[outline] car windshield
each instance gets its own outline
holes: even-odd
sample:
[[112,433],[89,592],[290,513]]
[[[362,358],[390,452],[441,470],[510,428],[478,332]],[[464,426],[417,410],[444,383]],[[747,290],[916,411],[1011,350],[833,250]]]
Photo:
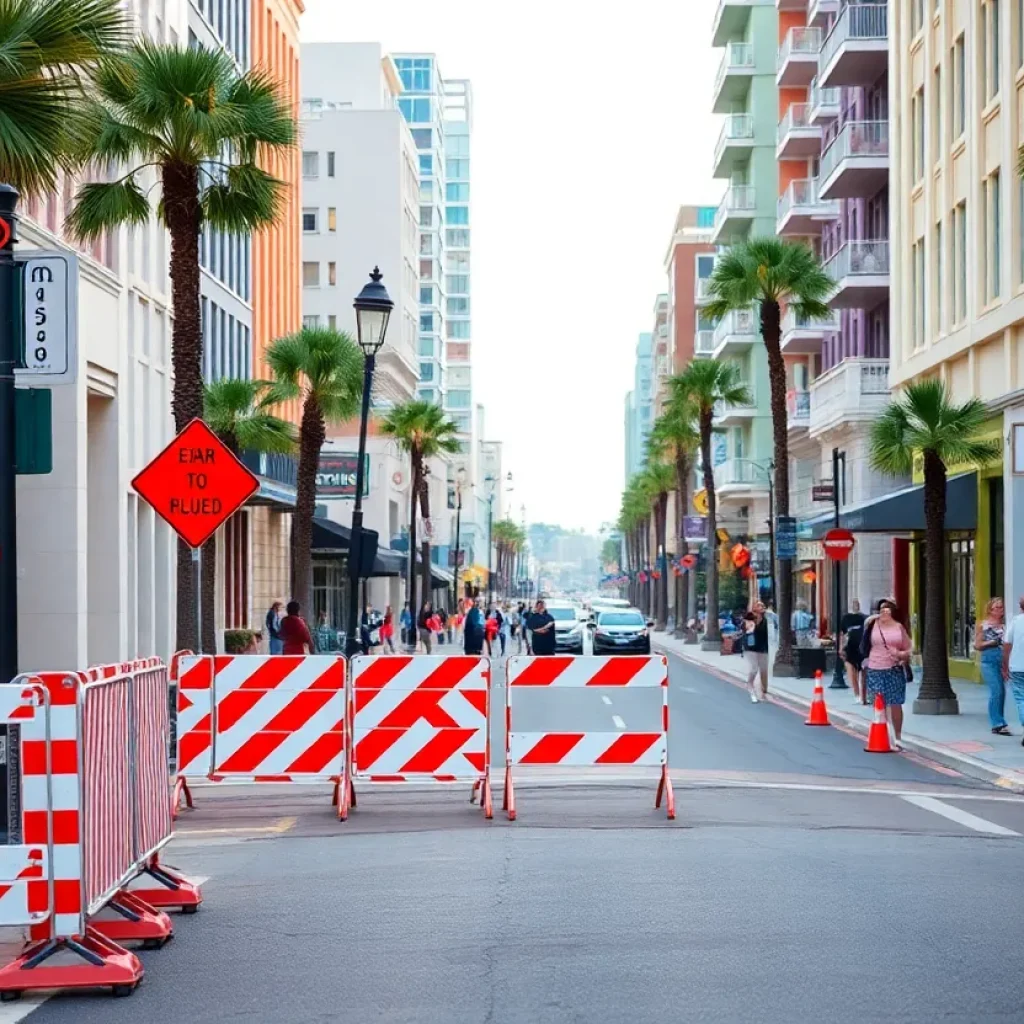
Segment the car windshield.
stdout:
[[574,608],[556,607],[549,607],[547,612],[557,621],[576,621],[576,614]]
[[628,612],[604,612],[599,615],[598,625],[603,626],[643,626],[645,621],[640,613]]

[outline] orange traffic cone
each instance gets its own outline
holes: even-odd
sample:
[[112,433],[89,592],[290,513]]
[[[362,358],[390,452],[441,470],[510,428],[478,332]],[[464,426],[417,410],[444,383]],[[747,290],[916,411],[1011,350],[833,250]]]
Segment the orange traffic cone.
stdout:
[[829,726],[830,723],[824,698],[822,675],[821,671],[816,671],[814,691],[808,719],[804,722],[806,726]]
[[881,694],[877,692],[874,705],[874,718],[869,730],[867,745],[864,748],[866,752],[881,753],[893,752],[890,742],[889,730],[884,701]]

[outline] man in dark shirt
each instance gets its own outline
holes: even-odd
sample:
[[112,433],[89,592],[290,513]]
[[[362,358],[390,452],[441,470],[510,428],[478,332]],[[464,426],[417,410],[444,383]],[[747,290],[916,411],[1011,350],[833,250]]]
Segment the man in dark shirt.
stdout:
[[861,651],[861,644],[866,617],[861,611],[859,600],[852,599],[850,609],[843,617],[840,624],[841,644],[848,682],[853,690],[855,700],[861,700],[861,682],[863,658]]
[[534,613],[527,617],[527,625],[532,634],[532,644],[533,654],[539,656],[553,655],[555,651],[555,619],[547,612],[545,602],[539,599],[536,603]]
[[[752,611],[745,616],[743,623],[742,648],[748,668],[747,683],[750,688],[751,702],[756,703],[767,696],[768,684],[768,657],[769,649],[768,624],[763,603],[759,601],[753,605]],[[759,697],[757,685],[760,676]]]

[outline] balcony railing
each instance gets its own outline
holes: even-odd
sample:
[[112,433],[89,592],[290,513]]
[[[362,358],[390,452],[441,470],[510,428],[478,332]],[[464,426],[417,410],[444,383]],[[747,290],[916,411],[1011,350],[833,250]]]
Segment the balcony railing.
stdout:
[[841,110],[841,91],[840,87],[822,88],[815,79],[811,82],[809,101],[811,121],[815,121],[821,118],[833,118],[838,117]]
[[787,309],[781,321],[781,331],[784,338],[789,333],[797,330],[812,331],[818,331],[824,333],[837,332],[840,328],[839,314],[833,310],[827,317],[819,318],[814,318],[798,315],[792,309]]
[[714,471],[716,489],[731,486],[753,486],[760,485],[767,489],[767,477],[765,471],[750,461],[743,459],[729,459],[717,466]]
[[787,393],[787,419],[790,426],[806,425],[810,418],[810,392],[791,389]]
[[725,53],[717,71],[714,92],[718,93],[727,74],[736,71],[752,71],[754,67],[754,50],[752,44],[744,42],[730,42],[725,49]]
[[[715,419],[724,419],[734,414],[751,415],[756,412],[756,400],[753,400],[749,403],[744,404],[726,403],[720,402],[716,403],[713,409],[713,415]],[[748,390],[751,390],[750,385],[746,384]]]
[[837,282],[849,277],[883,276],[890,273],[889,243],[885,241],[870,241],[863,240],[846,242],[824,266],[825,272]]
[[823,180],[827,179],[843,160],[853,158],[880,158],[889,156],[889,121],[851,121],[844,124],[836,137],[822,154],[820,165],[819,177]]
[[844,5],[831,30],[822,43],[819,55],[819,69],[826,69],[841,46],[852,40],[862,41],[887,41],[887,5],[883,3],[873,4],[857,4]]
[[722,222],[731,214],[746,213],[752,214],[755,209],[756,203],[755,190],[753,186],[747,185],[737,185],[729,188],[726,193],[716,212],[715,223],[715,231],[719,228]]
[[822,33],[820,28],[814,27],[794,27],[789,29],[778,51],[777,60],[777,71],[781,71],[792,56],[800,55],[805,56],[810,55],[817,56],[820,50],[822,42]]
[[854,358],[845,360],[830,369],[811,384],[811,409],[810,428],[813,434],[845,419],[869,420],[875,417],[885,407],[889,390],[888,376],[889,370],[889,359]]
[[714,157],[716,167],[720,160],[723,152],[728,143],[735,141],[753,141],[754,135],[754,126],[753,117],[750,113],[729,114],[725,120],[717,142]]
[[711,297],[710,290],[710,285],[711,277],[698,278],[695,281],[695,298],[699,301],[706,301]]
[[796,103],[790,105],[779,124],[777,130],[777,144],[781,145],[786,136],[795,129],[809,129],[815,127],[811,124],[809,116],[811,106],[807,103]]
[[754,312],[750,310],[735,310],[726,314],[717,325],[714,331],[715,347],[717,348],[727,337],[746,336],[752,341],[758,337],[758,327]]
[[707,329],[696,331],[694,350],[696,355],[704,355],[708,356],[712,355],[715,349],[715,330]]
[[824,200],[819,197],[818,179],[798,179],[791,182],[784,193],[777,200],[777,219],[780,223],[795,207],[807,211],[812,217],[824,219],[831,217],[838,217],[840,213],[840,204],[838,200]]

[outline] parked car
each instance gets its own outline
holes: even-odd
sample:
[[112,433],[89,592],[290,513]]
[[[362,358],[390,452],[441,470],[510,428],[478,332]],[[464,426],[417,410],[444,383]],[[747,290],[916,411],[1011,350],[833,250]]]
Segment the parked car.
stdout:
[[548,612],[555,620],[555,645],[556,651],[570,653],[583,654],[584,646],[584,625],[578,619],[576,607],[569,603],[560,603],[548,602],[546,606]]
[[593,634],[593,655],[634,653],[648,655],[651,650],[649,629],[653,623],[645,618],[640,610],[628,607],[624,609],[616,608],[596,611],[596,621],[592,624]]

